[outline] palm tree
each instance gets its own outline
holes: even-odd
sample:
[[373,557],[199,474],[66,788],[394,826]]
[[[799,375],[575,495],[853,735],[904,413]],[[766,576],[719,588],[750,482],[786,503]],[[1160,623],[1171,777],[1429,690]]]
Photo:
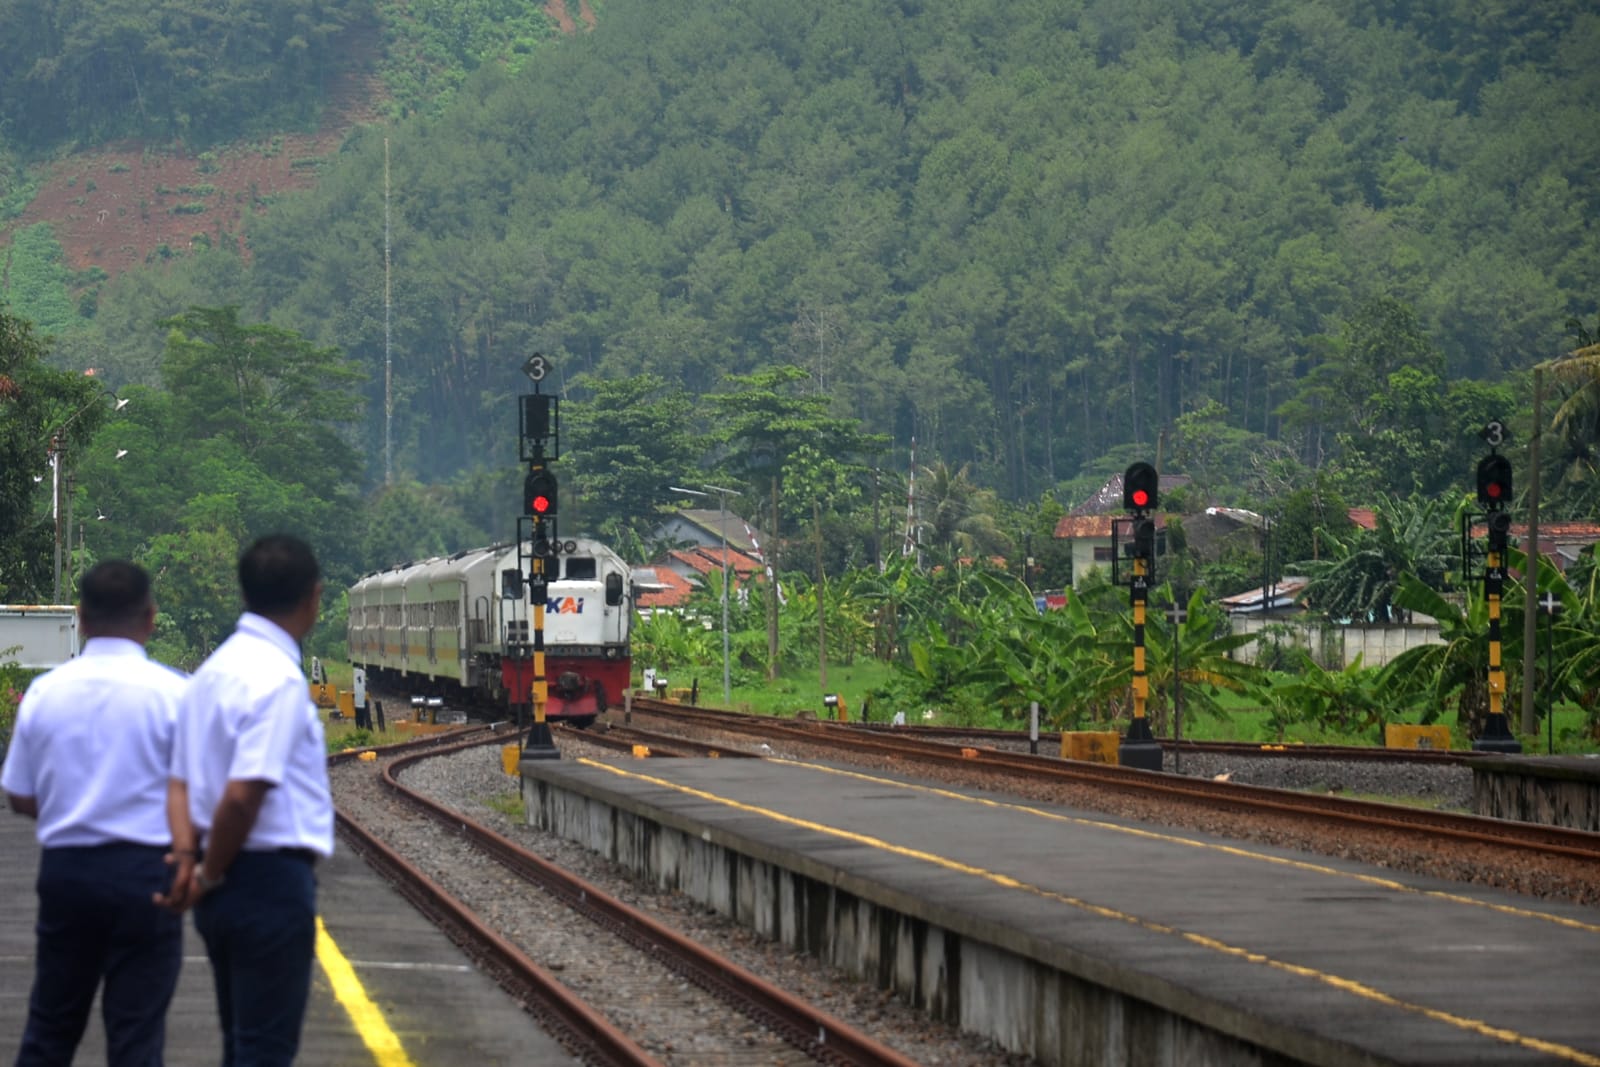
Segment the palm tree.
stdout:
[[1600,469],[1600,343],[1575,319],[1569,322],[1578,337],[1581,346],[1561,358],[1544,364],[1556,381],[1570,389],[1551,417],[1551,427],[1557,435],[1556,456],[1561,470],[1560,483],[1578,492],[1580,486],[1592,486]]
[[942,461],[921,469],[925,479],[919,489],[922,517],[927,524],[933,545],[946,550],[952,558],[1004,554],[1010,547],[996,520],[997,503],[994,492],[978,487],[971,479],[970,463],[955,469]]

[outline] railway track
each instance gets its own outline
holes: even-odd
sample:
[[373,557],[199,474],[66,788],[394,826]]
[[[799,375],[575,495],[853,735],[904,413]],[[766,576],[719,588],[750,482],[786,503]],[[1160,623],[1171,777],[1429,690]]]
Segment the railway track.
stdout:
[[[1209,755],[1237,755],[1258,758],[1368,762],[1381,764],[1414,763],[1464,764],[1481,757],[1482,753],[1425,749],[1402,749],[1373,746],[1255,742],[1228,742],[1157,739],[1165,751]],[[976,744],[1018,750],[1030,743],[1028,736],[1016,730],[910,725],[896,726],[880,723],[848,723],[839,725],[874,734],[904,735],[951,744]],[[1041,752],[1054,753],[1060,750],[1061,733],[1041,731],[1038,741]]]
[[909,771],[919,766],[954,768],[988,779],[1085,786],[1104,792],[1134,794],[1170,805],[1195,805],[1254,814],[1264,813],[1336,827],[1357,827],[1496,849],[1520,855],[1589,861],[1600,860],[1600,834],[1528,823],[1512,822],[1404,806],[1187,777],[932,740],[895,731],[866,730],[829,722],[792,722],[637,698],[632,705],[633,714],[658,722],[675,722],[770,743],[781,740],[897,761]]
[[[341,830],[348,844],[386,874],[403,895],[436,921],[585,1063],[627,1065],[661,1064],[822,1063],[871,1067],[911,1067],[912,1061],[828,1013],[768,983],[477,822],[404,786],[399,775],[419,761],[511,739],[509,732],[474,726],[451,735],[390,747],[369,761],[352,752],[330,760]],[[490,914],[470,886],[458,897],[450,872],[482,865],[487,858],[517,880],[516,903],[509,913],[501,900]],[[533,946],[527,932],[582,926],[577,952]],[[405,831],[387,841],[357,814],[381,809],[396,814]],[[702,755],[709,746],[684,745]]]

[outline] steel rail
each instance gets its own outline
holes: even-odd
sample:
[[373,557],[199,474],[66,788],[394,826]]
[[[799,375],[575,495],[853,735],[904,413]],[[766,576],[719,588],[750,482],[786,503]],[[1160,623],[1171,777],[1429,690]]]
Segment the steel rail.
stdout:
[[587,744],[622,752],[632,752],[637,745],[643,744],[649,746],[649,757],[750,758],[755,758],[755,754],[721,745],[717,745],[661,734],[649,733],[627,726],[608,725],[603,728],[590,728],[579,730],[564,724],[553,727],[556,737],[571,736]]
[[347,843],[402,894],[471,956],[560,1041],[586,1063],[608,1067],[666,1067],[591,1007],[520,949],[481,921],[474,913],[364,827],[341,812],[336,812],[337,823]]
[[417,761],[490,742],[480,738],[428,751],[410,753],[385,766],[381,779],[385,786],[436,821],[443,828],[490,854],[515,874],[539,886],[573,910],[612,931],[775,1032],[819,1062],[849,1067],[916,1067],[916,1063],[845,1022],[710,951],[578,877],[533,854],[489,828],[402,785],[394,775]]
[[[1434,749],[1411,749],[1353,745],[1304,744],[1285,742],[1175,741],[1157,738],[1164,750],[1203,755],[1240,755],[1253,757],[1397,763],[1436,763],[1467,764],[1485,753]],[[901,726],[875,722],[839,724],[859,731],[874,734],[891,734],[956,743],[966,739],[1003,745],[1027,742],[1029,738],[1024,731],[992,728],[943,727],[912,724]],[[1040,731],[1040,746],[1059,747],[1062,735],[1059,731]]]

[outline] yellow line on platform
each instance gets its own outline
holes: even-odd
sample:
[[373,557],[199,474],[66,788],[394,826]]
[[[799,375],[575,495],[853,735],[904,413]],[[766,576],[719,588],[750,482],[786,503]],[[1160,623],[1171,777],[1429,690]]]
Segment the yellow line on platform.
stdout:
[[[625,778],[645,782],[705,801],[955,871],[1155,933],[1172,936],[1223,955],[1305,978],[1361,998],[1512,1045],[1546,1054],[1585,1067],[1600,1067],[1600,1056],[1575,1048],[1398,998],[1364,983],[1282,960],[1203,935],[1034,885],[1006,875],[932,853],[775,811],[593,759],[580,758],[575,762]],[[923,791],[992,806],[1038,812],[1023,805],[1011,805],[965,794],[797,761],[773,759],[772,762]],[[1078,820],[1093,825],[1114,825]],[[1189,839],[1173,838],[1184,844]]]
[[810,770],[939,796],[992,808],[1032,815],[1050,821],[1062,822],[1191,847],[1337,878],[1348,879],[1399,893],[1424,896],[1522,918],[1545,922],[1589,933],[1600,934],[1600,924],[1529,908],[1483,900],[1462,894],[1436,890],[1419,889],[1394,879],[1344,870],[1322,864],[1259,852],[1255,850],[1078,816],[1071,816],[1023,804],[996,800],[918,783],[910,783],[839,768],[773,757],[771,761]]
[[413,1062],[406,1053],[398,1037],[388,1025],[381,1011],[367,994],[349,962],[327,931],[319,916],[316,921],[317,936],[316,954],[340,1004],[344,1007],[358,1033],[379,1067],[414,1067]]

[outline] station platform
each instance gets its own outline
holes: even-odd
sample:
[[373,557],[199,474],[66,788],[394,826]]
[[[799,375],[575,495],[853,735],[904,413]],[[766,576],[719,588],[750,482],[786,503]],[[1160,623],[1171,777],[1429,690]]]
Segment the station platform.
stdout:
[[[332,858],[318,866],[319,910],[326,936],[321,941],[297,1064],[309,1067],[358,1067],[364,1063],[393,1067],[468,1067],[517,1062],[563,1065],[576,1064],[494,981],[477,970],[458,948],[342,844]],[[0,810],[0,892],[10,904],[0,915],[0,1064],[14,1062],[26,1019],[34,967],[35,882],[39,853],[32,820]],[[209,965],[191,919],[185,919],[185,965],[168,1015],[166,1061],[177,1066],[221,1063],[221,1043]],[[86,1065],[106,1063],[98,1001],[75,1063]]]
[[1473,760],[1473,812],[1487,816],[1600,833],[1600,756],[1526,756],[1485,756]]
[[1277,849],[827,763],[783,759],[604,761],[576,758],[522,763],[523,795],[530,823],[587,845],[657,885],[677,890],[772,937],[896,992],[935,1016],[1051,1065],[1404,1065],[1600,1065],[1600,911]]

